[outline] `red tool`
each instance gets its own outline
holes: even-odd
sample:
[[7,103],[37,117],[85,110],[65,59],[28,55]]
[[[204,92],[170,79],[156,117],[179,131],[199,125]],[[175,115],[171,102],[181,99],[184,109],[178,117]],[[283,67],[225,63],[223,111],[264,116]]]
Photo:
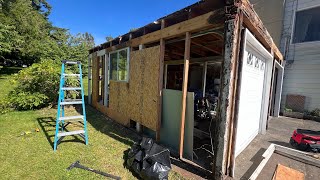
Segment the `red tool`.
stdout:
[[295,129],[292,136],[290,139],[290,144],[294,147],[300,150],[306,151],[310,150],[314,152],[320,152],[320,131],[315,131],[303,129]]

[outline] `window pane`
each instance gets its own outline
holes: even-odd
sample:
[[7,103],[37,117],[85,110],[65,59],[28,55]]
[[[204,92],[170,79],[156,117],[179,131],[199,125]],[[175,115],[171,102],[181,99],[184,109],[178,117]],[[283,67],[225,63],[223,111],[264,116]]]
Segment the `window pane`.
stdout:
[[127,56],[127,49],[119,51],[119,55],[118,70],[118,80],[125,81],[123,80],[127,80],[127,61],[128,63]]
[[305,42],[316,41],[320,41],[320,17],[319,19],[320,13],[320,7],[310,9],[306,10],[297,12],[296,15],[295,29],[293,38],[293,42],[296,43]]
[[113,80],[117,80],[117,53],[114,53],[110,54],[110,79]]

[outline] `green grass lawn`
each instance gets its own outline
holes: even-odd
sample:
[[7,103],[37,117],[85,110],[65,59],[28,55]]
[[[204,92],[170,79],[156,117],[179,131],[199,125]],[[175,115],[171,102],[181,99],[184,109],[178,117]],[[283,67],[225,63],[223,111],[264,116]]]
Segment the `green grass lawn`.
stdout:
[[[80,137],[76,136],[70,136],[65,138],[58,146],[58,150],[54,153],[52,146],[54,137],[55,125],[56,109],[44,109],[32,111],[15,111],[0,115],[0,179],[102,179],[103,176],[75,168],[70,171],[65,170],[70,164],[78,160],[84,165],[97,169],[122,177],[122,179],[136,179],[129,170],[124,167],[124,153],[138,138],[136,134],[118,124],[113,122],[88,105],[86,109],[88,123],[89,145],[85,145]],[[9,75],[1,75],[0,84],[0,98],[4,96],[11,89],[8,80]],[[182,179],[177,173],[171,172],[170,179]],[[67,108],[66,112],[79,113],[73,108]],[[24,131],[31,131],[31,134],[21,135]],[[35,132],[36,127],[40,129],[40,132]],[[73,124],[72,128],[81,128]],[[83,86],[87,86],[86,78]]]

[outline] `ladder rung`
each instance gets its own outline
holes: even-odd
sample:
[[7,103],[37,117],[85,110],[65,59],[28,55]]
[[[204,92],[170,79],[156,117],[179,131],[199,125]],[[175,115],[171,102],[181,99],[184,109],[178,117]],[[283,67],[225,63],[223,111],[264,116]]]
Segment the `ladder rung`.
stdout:
[[67,105],[78,104],[82,104],[82,101],[66,101],[68,102],[65,101],[63,102],[61,102],[60,105]]
[[69,116],[61,117],[59,118],[60,122],[62,120],[71,120],[78,119],[82,119],[85,117],[81,115],[82,116]]
[[63,87],[62,90],[81,90],[81,87]]
[[80,74],[63,74],[63,76],[69,76],[76,77],[80,77]]
[[83,130],[78,130],[76,131],[64,132],[60,132],[58,133],[58,137],[67,136],[71,135],[82,134],[86,132]]
[[80,64],[80,61],[75,61],[63,60],[62,63],[67,64]]

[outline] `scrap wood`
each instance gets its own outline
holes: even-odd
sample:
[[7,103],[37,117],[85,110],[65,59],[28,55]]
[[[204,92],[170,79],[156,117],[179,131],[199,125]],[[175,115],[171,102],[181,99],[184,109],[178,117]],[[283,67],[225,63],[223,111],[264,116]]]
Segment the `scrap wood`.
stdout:
[[304,173],[301,172],[291,168],[285,166],[280,164],[278,164],[276,170],[272,179],[273,180],[304,180]]

